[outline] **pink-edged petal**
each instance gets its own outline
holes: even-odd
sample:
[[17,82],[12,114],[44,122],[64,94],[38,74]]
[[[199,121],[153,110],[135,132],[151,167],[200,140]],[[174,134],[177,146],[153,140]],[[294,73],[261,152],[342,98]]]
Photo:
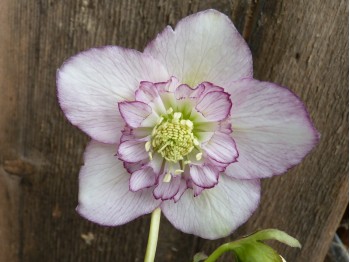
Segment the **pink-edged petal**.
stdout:
[[80,214],[89,220],[103,225],[114,226],[124,224],[142,215],[152,212],[160,203],[160,201],[155,200],[152,193],[152,189],[147,189],[133,193],[129,189],[129,180],[130,176],[123,167],[122,162],[115,158],[116,149],[116,145],[110,145],[92,141],[87,147],[84,156],[84,165],[81,169],[79,176],[79,203],[77,210]]
[[155,83],[155,84],[157,88],[159,93],[169,92],[174,93],[177,87],[181,84],[177,78],[173,76],[169,79],[169,80],[165,82]]
[[153,154],[152,159],[147,165],[148,166],[152,168],[154,172],[155,173],[159,176],[160,173],[162,169],[164,161],[165,161],[161,156],[160,154]]
[[166,114],[166,109],[161,97],[160,98],[160,93],[162,93],[162,90],[158,90],[159,88],[153,83],[145,81],[141,82],[139,87],[135,93],[135,100],[143,102],[151,106],[155,114],[160,115]]
[[215,168],[213,166],[207,165],[200,166],[198,165],[191,165],[190,168],[190,175],[192,180],[194,184],[203,188],[211,188],[215,186],[218,182],[219,175],[219,171]]
[[166,200],[173,199],[175,195],[179,192],[181,184],[181,176],[172,176],[171,181],[169,182],[165,182],[163,181],[164,177],[164,174],[159,177],[159,182],[158,186],[154,189],[153,193],[155,198],[157,199]]
[[208,165],[215,166],[216,169],[220,172],[224,172],[226,168],[230,163],[227,163],[219,162],[210,157],[208,157],[205,159],[205,163]]
[[240,155],[237,163],[230,165],[226,170],[227,175],[237,178],[249,179],[254,178],[263,178],[284,173],[286,170],[299,163],[303,158],[317,143],[319,139],[319,134],[313,125],[303,103],[299,99],[297,96],[287,89],[272,83],[262,82],[251,79],[234,83],[227,89],[231,94],[234,109],[231,115],[233,131],[232,135],[236,143]]
[[139,101],[146,103],[146,104],[149,103],[159,96],[157,88],[154,83],[146,81],[142,81],[140,84],[139,88],[136,90],[135,95],[136,100]]
[[188,188],[192,189],[193,195],[193,197],[196,197],[201,194],[201,192],[205,190],[207,188],[205,188],[198,186],[195,184],[193,182],[190,178],[188,181],[187,179],[187,184]]
[[223,92],[225,91],[224,88],[217,86],[209,82],[204,82],[200,84],[204,89],[201,95],[203,98],[207,93],[216,91],[219,92]]
[[157,180],[157,177],[152,168],[148,167],[135,171],[131,176],[130,179],[130,190],[135,192],[140,190],[143,189],[151,187],[156,184]]
[[152,113],[152,108],[148,105],[145,103],[137,101],[133,101],[131,102],[122,102],[118,103],[119,110],[121,115],[126,123],[132,128],[136,128],[140,127],[141,123]]
[[224,120],[219,123],[219,128],[218,130],[223,133],[230,134],[233,132],[231,123],[231,119],[229,116],[228,118]]
[[198,186],[194,184],[192,185],[193,195],[195,197],[196,197],[200,195],[203,191],[204,189],[205,191],[205,188]]
[[188,187],[186,181],[183,179],[181,179],[180,183],[179,190],[173,198],[174,202],[177,202],[181,197]]
[[203,85],[199,85],[194,89],[188,86],[188,85],[183,84],[179,86],[176,89],[174,94],[177,100],[180,100],[188,98],[193,99],[200,97],[204,90],[205,89]]
[[131,49],[126,49],[114,46],[107,46],[102,48],[94,48],[80,53],[67,60],[57,72],[57,86],[59,102],[61,107],[69,121],[80,128],[94,139],[106,143],[118,143],[120,138],[120,132],[124,125],[121,117],[116,107],[117,103],[124,100],[129,100],[133,99],[135,91],[142,80],[157,82],[166,80],[170,77],[162,65],[150,56]]
[[232,105],[229,94],[225,92],[209,92],[202,98],[196,106],[196,110],[202,114],[208,121],[220,121],[224,119],[229,115]]
[[163,213],[172,224],[181,231],[199,236],[208,239],[215,239],[227,236],[246,221],[257,207],[260,197],[260,185],[259,180],[237,180],[223,175],[220,176],[218,185],[211,189],[203,190],[200,195],[194,198],[192,190],[186,190],[178,202],[166,201],[162,203],[161,208]]
[[145,166],[149,161],[149,159],[145,159],[145,160],[134,163],[130,162],[127,162],[123,161],[123,165],[126,170],[131,174],[138,170],[139,170]]
[[213,136],[211,138],[207,143],[203,145],[203,149],[209,157],[216,161],[223,163],[230,163],[235,162],[238,156],[238,151],[237,151],[235,142],[231,136],[231,135],[219,132],[215,132]]
[[149,158],[148,153],[145,149],[145,144],[146,142],[142,140],[128,140],[130,141],[125,141],[120,144],[118,148],[118,157],[122,160],[128,162],[134,163]]
[[246,43],[227,16],[215,10],[207,10],[189,16],[179,21],[174,30],[169,26],[161,33],[145,48],[145,53],[150,54],[165,65],[169,73],[175,75],[181,82],[194,87],[202,82],[207,81],[212,82],[221,86],[229,82],[243,78],[252,76],[252,60],[251,53]]
[[196,132],[196,136],[201,143],[203,143],[207,142],[211,139],[214,134],[214,132],[206,131],[202,132]]
[[141,139],[142,140],[146,139],[151,133],[153,128],[149,127],[142,128],[138,128],[134,129],[126,125],[122,131],[122,135],[120,139],[120,142],[124,142],[124,141]]

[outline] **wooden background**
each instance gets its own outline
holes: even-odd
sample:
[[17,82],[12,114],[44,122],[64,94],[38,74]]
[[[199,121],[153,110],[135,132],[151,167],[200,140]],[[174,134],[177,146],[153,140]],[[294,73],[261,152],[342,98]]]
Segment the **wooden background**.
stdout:
[[228,15],[247,40],[253,52],[255,78],[279,83],[289,87],[301,97],[306,104],[318,130],[322,135],[321,141],[303,163],[283,176],[264,180],[261,205],[253,217],[230,238],[213,241],[208,241],[176,231],[166,220],[162,219],[157,261],[190,261],[195,252],[202,250],[208,253],[220,244],[239,235],[251,232],[259,228],[275,227],[286,231],[298,238],[303,245],[301,250],[277,245],[278,250],[289,261],[323,261],[338,224],[348,202],[348,2],[344,0],[259,0],[212,1],[190,0],[137,1],[127,0],[0,0],[0,238],[0,261],[8,262],[17,261],[68,261],[142,261],[146,245],[150,216],[145,216],[127,225],[116,228],[100,227],[85,220],[76,213],[79,166],[82,162],[82,154],[88,138],[66,120],[57,103],[55,83],[56,70],[64,60],[80,51],[91,47],[105,45],[117,45],[140,50],[168,24],[175,25],[178,20],[191,13],[210,8],[214,8]]

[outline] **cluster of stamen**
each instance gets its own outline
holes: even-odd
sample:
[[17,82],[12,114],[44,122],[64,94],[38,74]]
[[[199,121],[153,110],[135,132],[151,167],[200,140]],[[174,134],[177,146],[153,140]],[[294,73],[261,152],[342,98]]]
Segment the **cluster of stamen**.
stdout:
[[[151,161],[154,153],[159,153],[162,157],[162,158],[168,162],[168,166],[163,182],[170,182],[171,178],[170,172],[174,175],[179,175],[184,172],[185,166],[191,162],[188,158],[188,156],[195,148],[200,152],[196,154],[196,159],[200,160],[202,156],[202,153],[197,139],[193,133],[194,126],[192,120],[184,119],[181,112],[173,112],[173,108],[169,108],[166,115],[163,115],[159,120],[157,124],[153,129],[151,139],[151,140],[145,143],[145,148],[149,155]],[[173,168],[176,163],[179,163],[180,169]]]
[[193,132],[193,125],[192,121],[188,120],[182,119],[182,112],[175,112],[170,108],[166,117],[161,117],[158,124],[154,128],[152,134],[152,139],[150,143],[145,145],[148,152],[151,146],[152,146],[153,151],[158,152],[165,160],[176,163],[181,160],[192,151],[195,146],[198,146],[198,140],[194,137]]

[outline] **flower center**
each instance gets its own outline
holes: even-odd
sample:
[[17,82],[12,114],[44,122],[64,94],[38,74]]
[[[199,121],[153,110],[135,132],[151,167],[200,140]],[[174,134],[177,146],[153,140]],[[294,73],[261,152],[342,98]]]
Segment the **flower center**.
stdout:
[[179,112],[171,113],[166,116],[166,118],[162,117],[161,118],[158,125],[154,127],[152,134],[152,139],[151,143],[153,150],[159,153],[165,160],[173,162],[177,162],[184,159],[184,156],[188,155],[198,143],[198,140],[194,137],[193,132],[193,122],[189,120],[181,119],[183,115]]

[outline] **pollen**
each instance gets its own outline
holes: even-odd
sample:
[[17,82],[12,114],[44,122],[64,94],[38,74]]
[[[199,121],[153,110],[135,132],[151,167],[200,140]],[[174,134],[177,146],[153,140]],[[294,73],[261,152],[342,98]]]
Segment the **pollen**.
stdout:
[[[165,118],[153,129],[152,136],[152,140],[151,144],[154,151],[159,153],[162,157],[168,161],[173,162],[177,162],[181,160],[193,150],[196,144],[197,140],[193,134],[193,123],[189,120],[183,120],[181,112],[173,112],[169,110],[169,116]],[[149,145],[146,145],[148,150]]]

